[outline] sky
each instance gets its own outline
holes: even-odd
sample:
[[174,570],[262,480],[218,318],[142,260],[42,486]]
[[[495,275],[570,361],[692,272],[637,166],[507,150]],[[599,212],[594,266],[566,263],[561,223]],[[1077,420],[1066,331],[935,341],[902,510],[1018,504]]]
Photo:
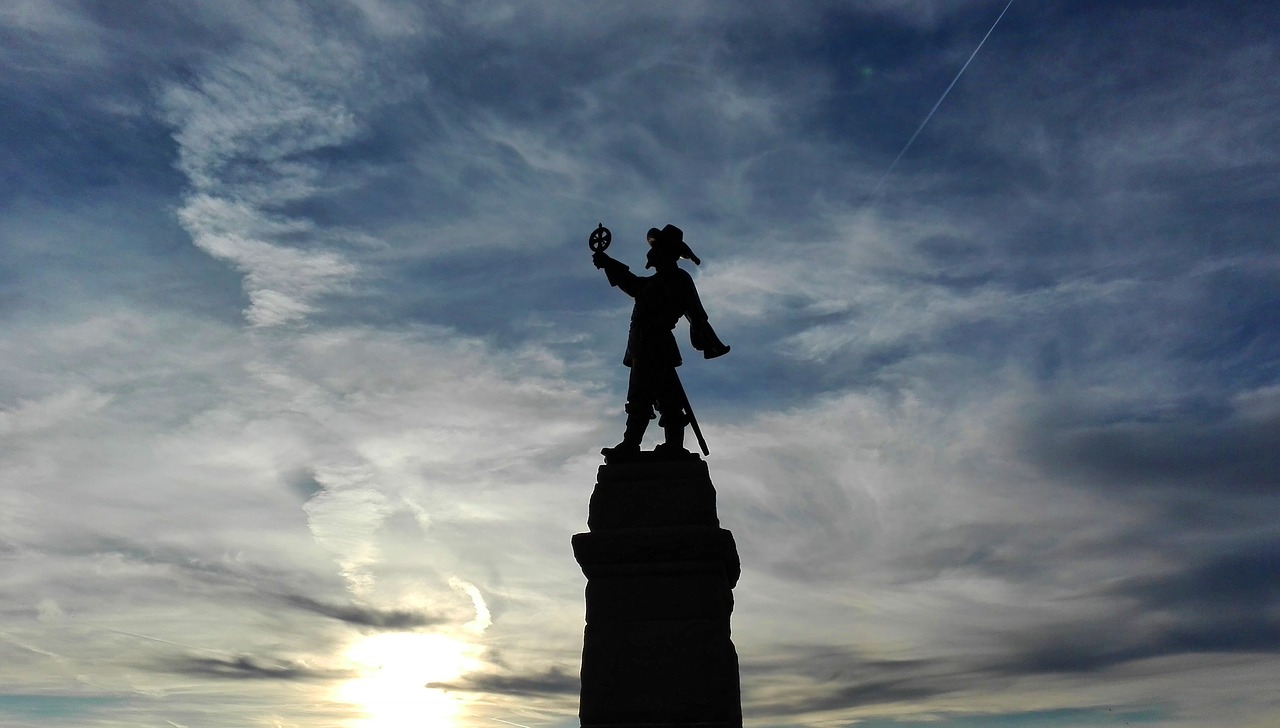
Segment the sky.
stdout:
[[621,435],[626,372],[620,363],[631,304],[592,267],[586,237],[601,222],[614,232],[610,254],[640,270],[646,229],[675,223],[703,263],[689,268],[729,356],[706,362],[687,347],[681,373],[706,436],[722,525],[734,532],[744,563],[733,618],[746,724],[755,728],[1258,727],[1280,725],[1280,396],[1280,5],[1261,2],[1015,0],[967,67],[1007,0],[528,2],[5,0],[0,7],[0,727],[575,727],[585,579],[572,557],[601,456]]

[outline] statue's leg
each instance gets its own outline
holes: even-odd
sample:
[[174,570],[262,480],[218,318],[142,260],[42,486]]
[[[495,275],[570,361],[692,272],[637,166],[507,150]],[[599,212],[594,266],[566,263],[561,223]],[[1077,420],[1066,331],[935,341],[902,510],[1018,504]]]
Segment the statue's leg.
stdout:
[[648,425],[653,416],[651,407],[640,407],[633,409],[628,409],[625,429],[622,444],[638,450]]
[[684,401],[676,382],[674,368],[670,367],[657,379],[656,396],[659,410],[662,414],[658,424],[663,428],[665,442],[656,449],[670,455],[687,455],[688,451],[684,447],[685,428],[689,420],[684,408]]
[[669,423],[663,426],[665,442],[658,449],[665,451],[669,450],[678,453],[687,452],[684,445],[685,424],[673,425]]
[[652,375],[637,361],[631,366],[626,407],[627,419],[622,441],[614,447],[601,449],[607,459],[623,458],[639,452],[645,431],[649,423],[654,417]]

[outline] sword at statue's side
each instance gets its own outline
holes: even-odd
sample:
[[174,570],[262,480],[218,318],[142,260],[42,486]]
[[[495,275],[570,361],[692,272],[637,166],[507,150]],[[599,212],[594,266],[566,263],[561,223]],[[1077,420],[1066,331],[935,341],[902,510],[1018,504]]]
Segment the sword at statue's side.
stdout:
[[672,371],[672,375],[677,389],[683,402],[683,406],[689,418],[689,423],[695,435],[703,455],[710,455],[706,442],[698,424],[697,420],[686,393],[676,371]]

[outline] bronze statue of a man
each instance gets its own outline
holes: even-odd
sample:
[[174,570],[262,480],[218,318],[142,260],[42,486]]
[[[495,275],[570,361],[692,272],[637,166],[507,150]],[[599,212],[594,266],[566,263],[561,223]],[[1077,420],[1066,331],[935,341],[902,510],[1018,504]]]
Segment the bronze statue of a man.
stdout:
[[690,455],[683,445],[685,426],[690,423],[692,413],[676,372],[682,361],[673,330],[682,315],[689,321],[691,344],[709,360],[727,353],[731,348],[720,341],[709,323],[692,278],[677,263],[682,258],[701,264],[683,239],[683,231],[669,223],[663,229],[651,228],[647,235],[649,246],[646,267],[655,269],[653,276],[639,277],[626,266],[599,249],[593,255],[593,264],[604,271],[610,283],[635,299],[623,364],[630,368],[626,405],[627,421],[622,441],[614,447],[601,450],[607,460],[620,461],[638,455],[644,433],[656,410],[662,415],[659,424],[664,429],[665,441],[654,450],[664,459],[682,459]]

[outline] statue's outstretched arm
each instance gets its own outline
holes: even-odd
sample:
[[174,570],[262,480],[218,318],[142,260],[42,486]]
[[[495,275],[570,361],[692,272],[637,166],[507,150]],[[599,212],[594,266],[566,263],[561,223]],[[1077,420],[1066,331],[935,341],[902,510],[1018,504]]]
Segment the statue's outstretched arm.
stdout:
[[630,267],[612,258],[603,252],[595,252],[592,257],[593,264],[599,269],[603,269],[611,286],[619,287],[622,291],[634,297],[640,287],[641,278],[630,272]]

